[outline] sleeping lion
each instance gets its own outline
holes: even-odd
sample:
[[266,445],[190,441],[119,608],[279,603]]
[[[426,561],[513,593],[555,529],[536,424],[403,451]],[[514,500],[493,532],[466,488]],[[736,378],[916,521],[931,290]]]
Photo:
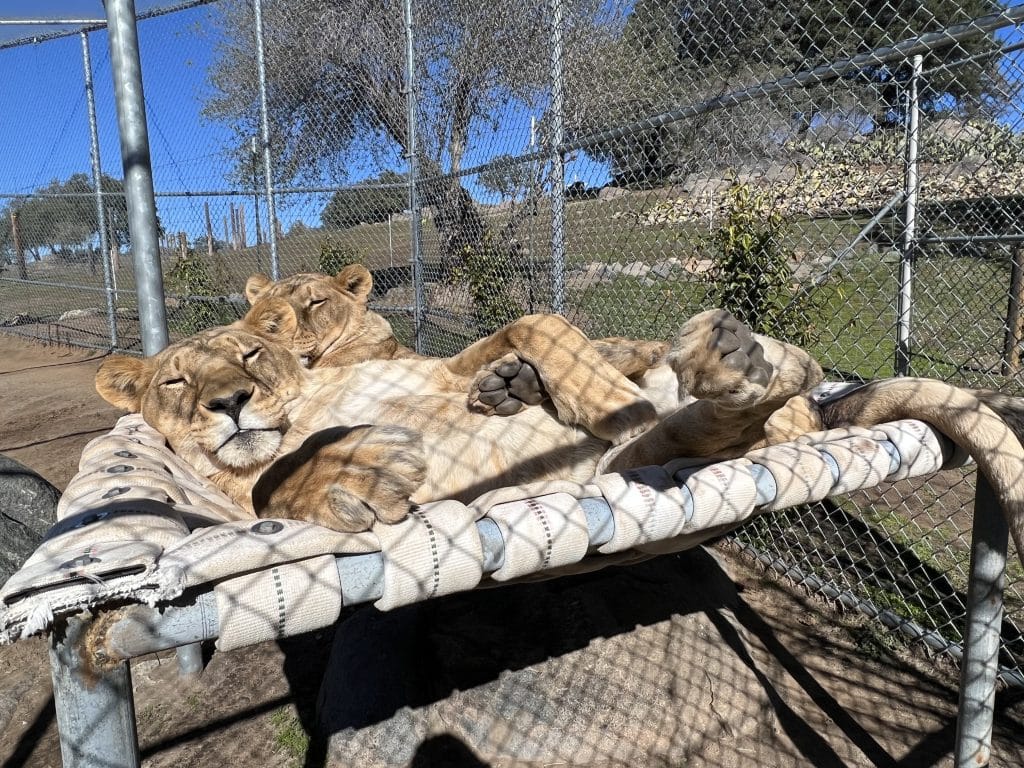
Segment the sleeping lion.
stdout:
[[[1024,448],[993,408],[1015,418],[1021,401],[989,393],[972,393],[936,381],[909,379],[879,382],[818,410],[805,395],[821,378],[821,369],[807,354],[793,346],[755,334],[721,309],[701,313],[685,323],[669,349],[630,380],[564,319],[550,315],[524,317],[448,359],[371,359],[338,368],[304,367],[286,342],[311,327],[286,299],[258,296],[251,312],[236,327],[208,330],[148,358],[110,357],[97,372],[97,391],[114,405],[137,412],[167,437],[170,447],[242,505],[261,516],[303,519],[340,530],[364,530],[377,519],[393,523],[406,516],[410,504],[445,498],[468,500],[491,488],[546,479],[588,480],[595,471],[662,462],[680,456],[725,458],[823,426],[863,425],[905,417],[926,419],[974,455],[1002,501],[1018,546],[1022,543]],[[501,419],[486,415],[489,387],[509,355],[530,365],[548,401]],[[315,364],[325,350],[344,348],[340,336],[304,355]],[[309,311],[330,304],[330,297],[311,295]]]
[[[373,286],[373,276],[365,266],[354,264],[342,268],[334,277],[318,273],[299,273],[275,282],[262,273],[253,274],[245,285],[245,297],[255,307],[241,324],[262,336],[285,344],[309,367],[341,367],[373,359],[395,359],[421,356],[399,342],[386,319],[369,309],[368,302]],[[505,373],[504,399],[490,405],[478,400],[473,403],[483,412],[507,415],[516,412],[525,404],[538,404],[545,394],[532,368],[512,358],[491,364],[491,371]],[[669,346],[666,342],[611,338],[590,340],[599,353],[622,374],[635,379],[661,360]],[[281,310],[290,316],[282,321]],[[285,302],[292,310],[283,309]],[[288,324],[286,331],[281,322]]]

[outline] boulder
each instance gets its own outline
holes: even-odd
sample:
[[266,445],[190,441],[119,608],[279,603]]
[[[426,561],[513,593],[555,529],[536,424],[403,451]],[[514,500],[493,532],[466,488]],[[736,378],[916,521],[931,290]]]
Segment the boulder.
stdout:
[[31,469],[0,453],[0,584],[4,583],[24,562],[38,546],[44,535],[55,522],[56,506],[60,493],[55,487]]

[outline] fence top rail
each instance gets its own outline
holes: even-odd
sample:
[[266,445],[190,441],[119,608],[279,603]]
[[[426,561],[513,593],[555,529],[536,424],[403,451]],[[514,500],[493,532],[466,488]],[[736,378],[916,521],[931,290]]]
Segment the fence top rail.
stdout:
[[[2,19],[0,24],[9,26],[30,25],[74,25],[75,29],[66,29],[18,38],[0,43],[0,50],[35,44],[78,35],[84,32],[91,32],[103,29],[107,26],[105,19],[60,20],[28,19]],[[176,4],[146,11],[136,14],[136,20],[141,21],[218,2],[220,0],[186,0]]]

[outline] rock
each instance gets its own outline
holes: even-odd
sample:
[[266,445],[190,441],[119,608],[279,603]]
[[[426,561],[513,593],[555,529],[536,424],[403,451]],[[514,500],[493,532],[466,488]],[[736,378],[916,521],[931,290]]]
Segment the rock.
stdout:
[[4,583],[36,549],[44,535],[55,522],[56,506],[60,494],[57,489],[34,471],[7,456],[0,454],[0,584]]
[[32,316],[22,313],[17,314],[6,318],[0,319],[0,327],[13,327],[41,322],[41,318]]
[[690,258],[685,261],[683,265],[684,269],[692,274],[699,275],[707,274],[714,266],[713,260],[705,258]]
[[733,186],[733,180],[729,178],[713,177],[697,174],[692,174],[686,177],[681,187],[683,192],[693,196],[704,194],[717,194],[726,192],[729,188]]
[[610,185],[606,185],[600,189],[597,196],[599,200],[604,201],[617,199],[628,196],[629,192],[623,188]]
[[85,308],[81,309],[69,310],[60,315],[58,321],[63,322],[102,314],[104,312],[99,308]]
[[663,279],[668,279],[673,273],[682,270],[682,264],[679,259],[671,256],[670,258],[656,262],[650,266],[650,274],[655,277]]
[[621,267],[620,273],[626,277],[643,278],[648,276],[651,271],[651,266],[640,261],[635,261]]
[[[590,262],[577,271],[569,280],[573,288],[582,289],[613,282],[619,272],[612,265],[600,262]],[[613,265],[617,267],[621,265]]]

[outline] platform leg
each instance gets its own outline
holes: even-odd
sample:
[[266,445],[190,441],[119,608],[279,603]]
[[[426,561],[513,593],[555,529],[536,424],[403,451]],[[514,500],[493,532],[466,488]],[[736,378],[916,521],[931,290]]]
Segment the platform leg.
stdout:
[[99,674],[84,669],[78,651],[80,638],[86,625],[83,621],[73,618],[68,621],[63,636],[51,636],[50,656],[55,707],[64,768],[136,768],[140,765],[131,677],[128,662],[121,662],[110,670]]
[[176,648],[176,656],[179,676],[186,679],[194,678],[200,675],[203,669],[203,659],[202,646],[199,642],[181,646]]
[[961,674],[955,753],[955,768],[980,768],[990,763],[995,693],[997,680],[1008,535],[1008,527],[994,493],[988,483],[979,473],[975,500],[967,606],[967,616]]

